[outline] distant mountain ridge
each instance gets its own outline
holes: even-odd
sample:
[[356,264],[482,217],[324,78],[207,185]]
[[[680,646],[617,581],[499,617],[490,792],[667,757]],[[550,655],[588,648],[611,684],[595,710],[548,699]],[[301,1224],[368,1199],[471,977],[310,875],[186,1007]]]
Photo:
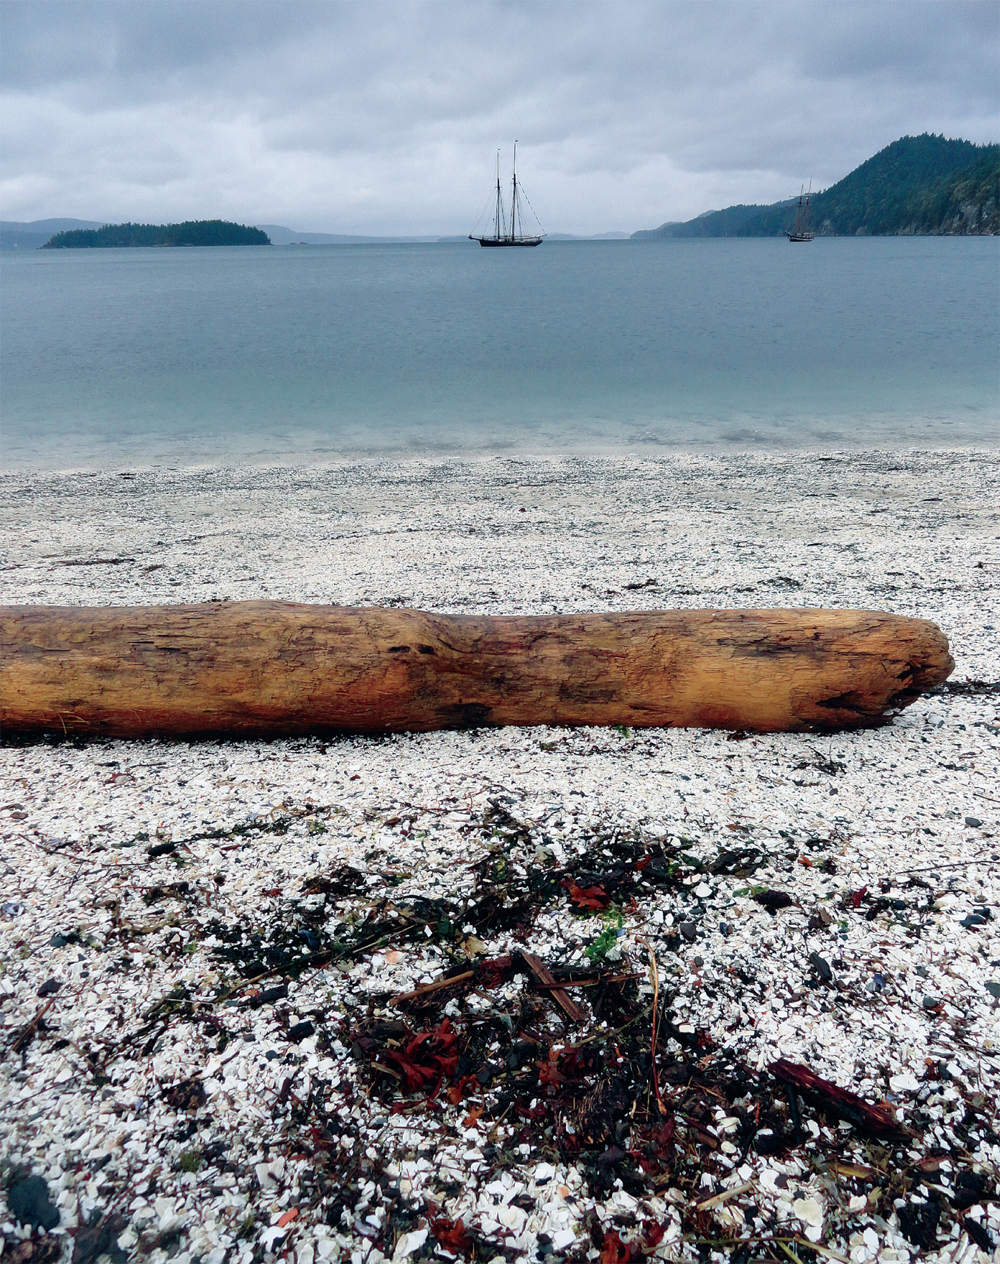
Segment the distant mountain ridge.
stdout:
[[[267,233],[273,245],[385,244],[410,243],[453,243],[468,241],[467,234],[412,236],[369,236],[334,234],[311,232],[300,232],[282,225],[262,224],[260,228]],[[615,231],[610,231],[589,236],[579,236],[571,234],[547,233],[547,240],[628,240],[631,234]]]
[[[260,224],[254,228],[267,235],[271,244],[275,246],[440,243],[468,241],[465,234],[443,237],[439,235],[409,236],[385,236],[338,234],[298,231],[284,225]],[[112,228],[107,221],[92,221],[62,218],[27,222],[13,221],[0,221],[0,251],[23,251],[44,248],[54,235]],[[612,231],[585,237],[557,233],[549,234],[549,240],[629,240],[630,233]]]
[[106,221],[92,221],[64,218],[57,218],[29,222],[11,221],[0,221],[0,251],[39,249],[54,233],[82,229],[94,229],[102,227]]
[[[817,236],[906,235],[994,235],[1000,232],[1000,145],[982,145],[927,134],[903,137],[882,149],[828,189],[812,196],[810,226]],[[767,237],[783,235],[792,218],[795,198],[766,206],[739,205],[705,214],[685,223],[667,223],[657,229],[632,233],[632,240],[696,237]]]
[[262,224],[257,227],[267,233],[273,245],[331,245],[354,244],[426,243],[439,241],[438,236],[386,236],[335,234],[316,232],[297,231],[284,225]]

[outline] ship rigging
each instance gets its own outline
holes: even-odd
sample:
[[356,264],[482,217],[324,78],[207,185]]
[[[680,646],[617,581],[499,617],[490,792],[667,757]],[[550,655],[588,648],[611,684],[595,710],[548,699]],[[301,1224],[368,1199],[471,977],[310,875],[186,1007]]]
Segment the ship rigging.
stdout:
[[808,192],[804,192],[804,185],[800,190],[800,196],[798,202],[794,224],[791,230],[786,230],[785,234],[790,242],[810,242],[814,240],[815,233],[808,229],[808,221],[811,197],[811,180]]
[[[469,234],[469,239],[476,241],[483,247],[533,247],[540,244],[545,235],[516,176],[516,152],[517,140],[514,144],[511,185],[511,201],[509,217],[504,202],[500,166],[500,150],[497,151],[494,221],[492,235],[478,235],[475,231]],[[525,232],[522,198],[526,203],[539,228],[537,233]]]

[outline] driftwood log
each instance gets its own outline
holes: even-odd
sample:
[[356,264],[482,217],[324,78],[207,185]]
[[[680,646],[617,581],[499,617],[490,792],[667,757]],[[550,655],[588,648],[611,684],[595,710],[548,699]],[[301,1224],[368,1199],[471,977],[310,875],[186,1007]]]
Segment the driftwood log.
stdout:
[[948,676],[954,665],[943,633],[931,622],[876,612],[845,610],[708,610],[517,617],[454,616],[403,609],[333,607],[275,602],[113,608],[0,606],[0,728],[5,735],[40,733],[128,737],[268,737],[339,732],[380,733],[497,725],[601,725],[707,727],[754,731],[827,731],[875,725]]

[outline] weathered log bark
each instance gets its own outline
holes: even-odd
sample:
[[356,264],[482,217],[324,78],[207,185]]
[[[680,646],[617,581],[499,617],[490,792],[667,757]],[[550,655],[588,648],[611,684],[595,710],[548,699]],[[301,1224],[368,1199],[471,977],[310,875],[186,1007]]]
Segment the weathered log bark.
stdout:
[[324,607],[272,601],[126,608],[0,607],[0,726],[5,734],[50,732],[91,736],[202,736],[261,737],[338,732],[377,733],[497,725],[600,725],[712,727],[758,731],[822,731],[871,726],[947,677],[953,667],[945,636],[933,623],[876,612],[813,610],[682,611],[518,617],[453,616],[403,609]]

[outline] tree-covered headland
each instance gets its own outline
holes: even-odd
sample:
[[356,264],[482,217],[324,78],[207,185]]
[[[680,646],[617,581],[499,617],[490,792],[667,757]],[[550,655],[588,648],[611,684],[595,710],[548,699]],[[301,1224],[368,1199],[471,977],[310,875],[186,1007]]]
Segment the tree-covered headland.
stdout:
[[259,229],[221,220],[203,221],[187,221],[179,224],[157,225],[132,224],[106,225],[98,229],[72,230],[57,233],[42,246],[47,249],[78,248],[157,247],[257,245],[271,245],[268,234]]
[[[1000,233],[1000,144],[978,145],[966,141],[925,134],[894,141],[826,190],[812,196],[808,226],[819,236],[910,235],[987,235]],[[633,238],[732,237],[782,236],[793,222],[797,198],[766,206],[741,205],[705,214],[685,223],[666,223],[657,229],[634,234]]]

